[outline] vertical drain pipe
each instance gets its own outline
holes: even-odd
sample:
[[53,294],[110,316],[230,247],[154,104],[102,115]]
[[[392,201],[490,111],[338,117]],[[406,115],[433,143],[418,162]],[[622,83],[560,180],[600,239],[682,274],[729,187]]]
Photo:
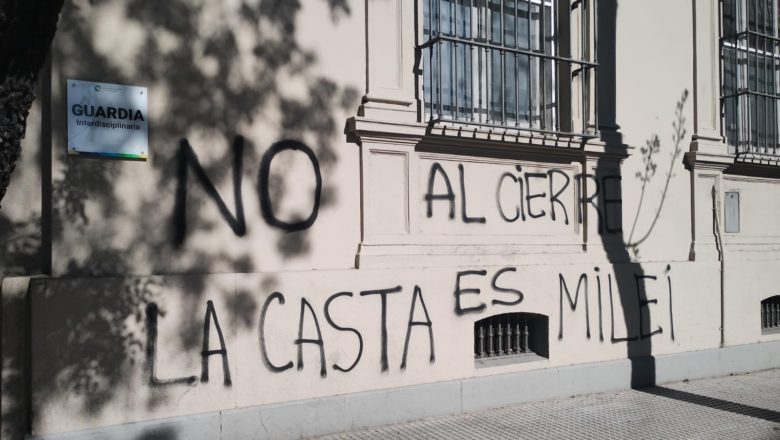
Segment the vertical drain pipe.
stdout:
[[725,345],[725,324],[724,273],[724,252],[721,234],[720,215],[720,200],[714,184],[712,188],[713,216],[713,232],[715,237],[718,254],[718,258],[720,263],[720,346],[722,349]]

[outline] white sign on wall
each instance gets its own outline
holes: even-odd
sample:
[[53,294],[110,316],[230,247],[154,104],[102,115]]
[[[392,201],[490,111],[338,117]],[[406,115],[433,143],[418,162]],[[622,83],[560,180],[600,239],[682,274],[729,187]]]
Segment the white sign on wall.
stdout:
[[147,91],[146,87],[131,86],[73,80],[67,80],[68,146],[68,154],[98,156],[129,159],[144,160],[148,159],[148,136]]

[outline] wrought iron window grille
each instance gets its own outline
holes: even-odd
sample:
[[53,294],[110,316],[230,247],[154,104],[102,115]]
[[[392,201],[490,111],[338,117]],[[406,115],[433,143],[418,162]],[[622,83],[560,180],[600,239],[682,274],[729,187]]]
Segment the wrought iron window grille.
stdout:
[[548,353],[547,330],[547,317],[542,315],[526,313],[506,313],[485,318],[474,323],[474,356],[477,361],[500,358],[520,357],[546,358]]
[[738,160],[778,165],[780,158],[780,107],[780,35],[778,31],[778,0],[721,0],[721,36],[720,40],[721,62],[721,114],[724,135],[729,146],[729,152],[736,155]]
[[[494,128],[512,129],[562,137],[597,138],[596,77],[598,64],[595,58],[595,14],[596,0],[561,1],[557,0],[417,0],[423,3],[423,43],[417,47],[422,59],[422,98],[425,117],[429,124],[452,123]],[[579,48],[572,51],[570,33],[579,32]]]
[[767,298],[761,302],[761,323],[762,333],[780,333],[780,295]]

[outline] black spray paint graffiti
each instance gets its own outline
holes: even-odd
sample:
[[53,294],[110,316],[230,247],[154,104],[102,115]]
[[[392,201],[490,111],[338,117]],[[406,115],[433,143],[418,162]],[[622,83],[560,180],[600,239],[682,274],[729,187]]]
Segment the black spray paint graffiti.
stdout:
[[[316,220],[318,214],[322,189],[322,179],[318,161],[312,150],[308,148],[305,144],[291,140],[283,140],[272,145],[263,156],[259,169],[258,190],[262,215],[266,222],[270,225],[286,231],[296,231],[306,229],[312,226]],[[269,191],[269,179],[272,161],[279,152],[288,151],[299,151],[305,154],[311,162],[315,176],[315,186],[313,206],[309,216],[304,220],[297,222],[286,222],[279,219],[275,216],[271,203],[271,197]]]
[[[317,345],[320,350],[320,377],[327,377],[327,368],[325,362],[325,343],[322,337],[316,313],[308,301],[302,297],[301,304],[298,338],[295,342],[298,346],[297,370],[303,369],[303,362],[301,344],[308,343]],[[428,328],[430,353],[429,360],[431,364],[435,363],[435,356],[433,326],[420,287],[415,285],[413,292],[407,325],[405,343],[400,367],[403,371],[406,367],[411,331],[414,326],[423,326]],[[387,303],[389,295],[393,295],[402,293],[401,285],[390,288],[361,291],[359,297],[379,295],[380,299],[380,368],[383,373],[389,370],[388,347]],[[341,372],[348,372],[355,368],[360,361],[363,353],[364,341],[360,332],[356,329],[339,325],[333,321],[331,314],[331,306],[334,300],[341,297],[353,297],[353,293],[344,291],[333,294],[324,302],[323,313],[328,324],[337,331],[351,333],[357,338],[358,348],[356,357],[350,366],[344,367],[333,363],[332,368]],[[264,363],[270,371],[280,373],[292,367],[293,362],[289,361],[282,366],[278,366],[270,361],[267,348],[265,322],[269,307],[273,301],[277,301],[280,305],[284,305],[285,301],[284,295],[279,292],[275,292],[265,300],[260,314],[259,335],[260,350]],[[308,310],[317,332],[317,339],[303,339],[303,332],[304,310]],[[418,300],[420,304],[425,320],[417,322],[414,317]]]
[[[269,371],[280,374],[296,365],[298,370],[304,370],[303,348],[305,344],[313,345],[318,348],[320,363],[319,373],[322,378],[327,377],[325,342],[317,313],[307,298],[301,298],[297,338],[292,342],[297,348],[297,362],[289,361],[281,365],[272,361],[268,350],[266,336],[266,319],[271,306],[275,301],[282,307],[286,302],[283,293],[273,292],[265,301],[260,312],[258,328],[260,358]],[[208,358],[213,355],[221,355],[225,386],[231,386],[230,371],[228,361],[228,351],[213,303],[208,300],[204,319],[202,359],[201,384],[209,381]],[[400,364],[401,371],[406,369],[412,331],[414,327],[424,327],[428,329],[429,349],[429,364],[435,364],[435,355],[433,323],[431,319],[420,287],[414,285],[406,328],[404,346]],[[192,376],[163,380],[156,377],[155,365],[157,357],[157,328],[159,312],[158,307],[154,302],[147,305],[147,333],[146,366],[150,384],[154,386],[181,384],[193,384],[197,382],[197,376]],[[380,350],[380,368],[383,373],[389,370],[387,308],[389,296],[403,293],[400,285],[392,288],[361,291],[360,297],[377,295],[381,298],[380,320],[381,340],[379,344]],[[354,296],[352,292],[339,292],[330,296],[324,303],[323,312],[326,321],[334,330],[353,334],[358,342],[357,354],[352,364],[346,367],[334,363],[331,367],[335,370],[346,373],[356,367],[361,360],[364,343],[362,335],[357,329],[343,326],[335,323],[331,315],[332,302],[338,298]],[[219,339],[219,349],[214,350],[210,349],[209,336],[212,320]],[[306,336],[305,327],[313,330],[317,337]]]
[[[285,306],[286,300],[282,292],[274,292],[268,296],[261,307],[257,329],[260,357],[263,364],[271,373],[282,373],[296,366],[298,371],[304,369],[303,349],[306,344],[316,346],[319,356],[319,376],[327,378],[326,343],[318,317],[323,316],[330,327],[339,332],[351,334],[357,344],[356,356],[348,366],[335,363],[329,368],[344,373],[352,371],[361,361],[364,348],[364,338],[358,329],[335,322],[332,315],[332,306],[338,298],[379,297],[380,353],[379,371],[386,372],[390,369],[388,354],[388,302],[404,293],[401,285],[387,288],[361,291],[357,297],[351,291],[343,291],[332,294],[325,301],[320,315],[305,296],[301,298],[298,318],[297,337],[291,342],[296,348],[297,359],[279,363],[280,353],[274,354],[274,362],[268,350],[266,324],[269,311],[273,308]],[[146,307],[147,327],[146,368],[150,384],[154,386],[203,383],[209,380],[209,356],[221,355],[225,386],[231,386],[228,351],[214,304],[208,300],[204,319],[200,382],[195,375],[168,379],[159,379],[156,374],[158,323],[159,309],[154,302]],[[659,281],[656,275],[635,274],[638,317],[634,335],[615,336],[613,286],[612,274],[607,274],[604,284],[599,267],[595,267],[590,279],[595,279],[598,309],[599,340],[604,341],[604,325],[602,317],[602,295],[609,295],[611,342],[616,343],[648,338],[664,332],[662,327],[646,331],[646,323],[642,317],[643,312],[649,312],[651,305],[659,304],[657,299],[646,299],[645,284]],[[458,271],[455,276],[454,311],[456,316],[483,313],[488,305],[480,300],[488,271],[484,269]],[[416,326],[428,329],[429,363],[435,364],[434,332],[433,324],[420,287],[415,285],[412,292],[399,370],[406,370],[412,331]],[[564,295],[573,314],[579,305],[584,303],[586,338],[591,339],[589,292],[589,273],[582,273],[577,277],[576,288],[559,272],[559,340],[563,338]],[[516,306],[524,301],[524,292],[512,286],[512,274],[518,272],[516,267],[505,267],[493,272],[489,286],[495,296],[489,302],[495,306]],[[671,266],[667,265],[664,274],[667,280],[670,339],[675,340],[672,300]],[[219,342],[219,349],[211,349],[209,337],[213,323]],[[468,296],[468,305],[464,305]]]
[[[461,278],[468,276],[487,276],[487,270],[465,270],[457,273],[454,293],[455,301],[455,313],[459,316],[470,313],[478,313],[482,311],[486,308],[486,303],[480,302],[479,304],[468,307],[463,307],[461,303],[461,297],[465,294],[481,295],[481,289],[472,287],[464,288],[461,285]],[[522,292],[516,289],[498,286],[498,280],[501,275],[507,272],[516,272],[516,268],[512,267],[506,267],[497,271],[493,276],[491,282],[491,287],[495,292],[514,294],[517,298],[512,301],[508,301],[496,299],[490,301],[494,305],[512,306],[521,303],[524,297]]]
[[[269,225],[288,232],[309,229],[318,217],[322,188],[322,178],[318,161],[312,150],[303,143],[292,140],[283,140],[272,145],[263,155],[258,172],[258,183],[257,188],[262,216],[265,222]],[[185,242],[187,233],[186,214],[189,169],[193,171],[204,191],[216,204],[221,215],[236,236],[244,236],[247,232],[242,199],[242,178],[244,143],[243,137],[236,136],[233,143],[233,188],[235,204],[235,215],[232,213],[201,165],[192,147],[185,138],[180,141],[178,156],[178,181],[173,215],[174,235],[174,245],[179,246]],[[302,221],[290,222],[279,219],[273,209],[269,187],[269,178],[273,159],[282,151],[297,151],[303,153],[312,164],[315,181],[313,204],[309,216]]]
[[[531,172],[523,172],[522,167],[516,166],[516,173],[505,172],[498,179],[495,194],[498,214],[504,222],[511,223],[546,217],[548,213],[552,222],[560,219],[568,226],[569,214],[561,198],[573,180],[563,169],[550,169],[545,173]],[[583,211],[587,205],[592,207],[597,214],[599,232],[615,233],[622,231],[621,225],[612,224],[611,210],[621,210],[622,199],[618,196],[609,198],[607,189],[619,190],[621,177],[617,175],[597,176],[590,174],[577,174],[572,178],[582,186],[583,180],[588,178],[594,189],[591,194],[580,193],[577,203],[583,208],[579,212],[579,223],[583,223]],[[426,214],[428,218],[433,217],[433,205],[435,201],[446,201],[449,205],[449,219],[455,219],[456,199],[449,176],[439,163],[433,162],[428,175],[427,189],[423,199],[426,204]],[[463,223],[474,223],[483,224],[487,222],[485,216],[472,216],[467,213],[466,182],[463,164],[458,164],[461,214],[460,218]],[[518,201],[514,207],[504,206],[501,201],[502,190],[512,184],[517,185]],[[435,190],[437,179],[443,183],[445,191],[437,193]],[[599,207],[596,201],[601,191],[605,191],[601,198],[604,206]],[[540,203],[544,198],[548,198],[549,212]]]
[[155,364],[157,356],[156,344],[157,340],[157,323],[159,312],[158,306],[154,303],[149,303],[146,308],[147,335],[146,352],[146,368],[150,384],[154,386],[178,384],[193,384],[197,380],[197,376],[192,376],[168,379],[157,379]]
[[[228,352],[220,325],[212,301],[208,301],[204,320],[201,359],[201,373],[200,382],[205,383],[209,381],[209,356],[220,355],[222,359],[224,381],[224,385],[228,387],[232,385],[228,360]],[[193,384],[198,380],[197,376],[191,376],[168,379],[157,379],[155,366],[157,355],[157,328],[159,312],[157,304],[151,303],[146,306],[147,335],[146,356],[146,367],[150,385],[157,386],[179,384]],[[219,340],[220,348],[216,350],[211,350],[209,338],[212,318]]]
[[[644,312],[649,312],[651,304],[658,304],[658,299],[645,299],[647,293],[643,291],[647,282],[657,281],[658,277],[653,275],[635,274],[634,278],[636,283],[637,307],[636,331],[633,336],[620,337],[615,335],[614,307],[612,274],[607,274],[607,282],[610,308],[611,342],[616,343],[650,338],[655,335],[663,333],[663,329],[660,325],[654,330],[646,332],[646,327],[643,316]],[[576,311],[581,291],[584,299],[586,329],[586,338],[591,339],[590,320],[590,309],[588,295],[588,273],[581,273],[578,279],[573,299],[563,274],[559,274],[559,327],[558,340],[563,339],[564,316],[564,294],[572,312]],[[594,269],[596,282],[598,311],[599,335],[599,340],[604,341],[602,310],[602,287],[600,269],[596,266]],[[665,272],[668,290],[668,301],[670,332],[671,340],[675,340],[673,312],[673,302],[671,278],[671,266],[667,265]]]

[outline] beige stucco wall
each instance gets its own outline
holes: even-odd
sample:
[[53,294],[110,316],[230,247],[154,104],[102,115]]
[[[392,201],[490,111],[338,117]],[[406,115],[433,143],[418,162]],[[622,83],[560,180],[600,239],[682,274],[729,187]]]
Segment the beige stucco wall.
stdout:
[[[513,301],[518,295],[491,287],[491,279],[503,266],[475,266],[458,269],[321,271],[316,273],[281,272],[256,274],[53,280],[33,285],[33,384],[35,408],[34,431],[43,434],[157,418],[518,371],[626,357],[626,343],[615,339],[632,338],[654,355],[718,347],[718,302],[710,293],[717,290],[718,280],[706,278],[715,268],[709,263],[652,264],[594,268],[590,265],[524,266],[502,273],[495,285],[522,291],[522,302],[513,306],[494,304],[493,300]],[[549,358],[531,362],[483,368],[476,367],[473,352],[473,322],[484,317],[514,311],[538,313],[549,317]],[[216,321],[224,337],[229,385],[220,353],[209,357],[207,382],[202,379],[201,350],[221,350]],[[651,304],[640,306],[636,284],[617,287],[626,274],[634,282],[634,275],[655,276],[643,288]],[[318,340],[322,335],[324,359],[314,343],[295,344],[298,338]],[[273,373],[262,356],[264,349],[270,362],[278,368],[291,362],[286,370]],[[156,350],[150,354],[148,350],[150,328],[156,330]],[[390,290],[386,295],[386,316],[383,322],[380,289]],[[457,313],[456,296],[464,310],[487,304],[483,310]],[[576,310],[571,310],[565,291],[578,296]],[[192,376],[192,383],[160,383],[167,380]],[[151,325],[148,304],[156,304],[155,325]],[[150,382],[150,360],[154,360],[157,383]],[[587,286],[576,292],[578,279],[585,273]],[[479,293],[456,293],[456,284],[462,289],[479,289]],[[485,275],[461,273],[467,270],[485,270]],[[209,333],[208,347],[203,345],[204,327]],[[409,327],[410,318],[430,325],[416,325]],[[640,309],[645,319],[640,330],[638,318]],[[214,314],[208,314],[208,301],[212,301]]]
[[[53,49],[52,91],[53,109],[53,225],[56,232],[53,245],[53,274],[129,274],[255,271],[280,269],[343,268],[352,266],[359,238],[358,148],[345,142],[343,122],[356,109],[363,84],[365,63],[360,56],[362,45],[363,6],[360,1],[330,8],[326,2],[289,3],[285,2],[179,2],[162,8],[152,3],[117,2],[81,3],[66,6]],[[143,162],[84,160],[66,156],[65,79],[77,79],[146,86],[149,94],[149,161]],[[324,182],[322,202],[314,227],[292,235],[270,227],[260,216],[258,174],[262,157],[273,143],[285,139],[301,140],[316,153]],[[239,238],[231,231],[190,168],[188,180],[186,245],[176,247],[173,243],[177,233],[173,218],[180,139],[187,139],[234,217],[238,215],[233,198],[232,165],[234,138],[239,135],[245,138],[241,190],[247,232]],[[287,152],[277,155],[271,166],[270,192],[276,215],[283,220],[307,217],[312,209],[315,182],[312,166],[304,155]]]

